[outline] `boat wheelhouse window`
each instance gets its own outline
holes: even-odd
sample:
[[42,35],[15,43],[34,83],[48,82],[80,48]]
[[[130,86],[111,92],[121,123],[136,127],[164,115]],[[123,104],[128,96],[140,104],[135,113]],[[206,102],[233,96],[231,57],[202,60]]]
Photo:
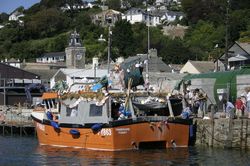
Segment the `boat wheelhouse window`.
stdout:
[[91,117],[96,116],[102,116],[102,106],[98,106],[95,104],[90,104],[89,116]]
[[71,108],[67,107],[66,110],[66,116],[71,117],[77,117],[78,113],[78,106]]

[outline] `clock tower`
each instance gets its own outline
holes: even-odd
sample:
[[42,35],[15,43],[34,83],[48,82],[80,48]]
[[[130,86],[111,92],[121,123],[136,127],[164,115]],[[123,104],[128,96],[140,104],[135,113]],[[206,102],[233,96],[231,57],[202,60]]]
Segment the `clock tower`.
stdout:
[[81,69],[85,68],[85,54],[86,50],[83,46],[80,39],[80,35],[75,31],[72,33],[71,33],[69,41],[68,46],[65,50],[66,58],[66,67],[69,68],[77,68]]

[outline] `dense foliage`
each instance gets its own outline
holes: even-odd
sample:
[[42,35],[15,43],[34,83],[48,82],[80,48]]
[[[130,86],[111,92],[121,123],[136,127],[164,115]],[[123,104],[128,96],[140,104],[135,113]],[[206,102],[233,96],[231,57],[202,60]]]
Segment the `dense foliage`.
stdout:
[[[80,34],[84,45],[87,51],[86,56],[89,61],[93,56],[97,56],[105,60],[107,56],[107,42],[98,42],[99,35],[103,34],[104,38],[108,39],[108,29],[94,24],[92,22],[91,16],[96,13],[101,12],[100,8],[96,7],[89,9],[63,11],[60,7],[64,7],[66,3],[70,6],[77,4],[82,4],[82,0],[41,0],[41,2],[34,5],[30,8],[26,10],[19,8],[16,10],[24,10],[25,17],[21,18],[24,24],[13,21],[8,21],[8,14],[4,13],[0,13],[0,25],[5,25],[0,31],[0,59],[8,58],[12,57],[29,60],[40,56],[44,53],[49,52],[63,51],[67,45],[70,32],[76,29]],[[185,63],[188,59],[197,60],[208,60],[208,58],[217,58],[225,49],[225,44],[226,24],[228,24],[228,39],[229,45],[235,41],[250,42],[250,0],[212,0],[182,0],[182,9],[186,16],[185,20],[178,23],[189,26],[183,39],[179,38],[173,39],[163,34],[161,26],[157,27],[150,27],[150,47],[157,49],[160,57],[167,63]],[[133,56],[137,53],[146,53],[148,48],[148,28],[143,24],[134,24],[132,25],[128,22],[123,20],[117,22],[112,29],[112,51],[111,58],[114,59],[120,56],[128,57]],[[107,0],[106,4],[111,8],[122,11],[119,0]],[[143,6],[142,1],[138,0],[127,0],[126,2],[132,7]],[[154,1],[148,1],[153,4]]]

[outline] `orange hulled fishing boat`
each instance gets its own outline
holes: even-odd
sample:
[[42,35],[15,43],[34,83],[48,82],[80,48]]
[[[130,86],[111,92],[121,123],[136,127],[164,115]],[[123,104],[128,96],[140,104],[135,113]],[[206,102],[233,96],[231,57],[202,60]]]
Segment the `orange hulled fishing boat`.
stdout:
[[192,126],[192,120],[169,116],[169,110],[165,107],[168,103],[168,108],[171,108],[171,102],[166,102],[166,105],[161,103],[161,112],[157,106],[157,111],[152,113],[152,109],[141,109],[132,102],[139,96],[143,96],[143,93],[128,92],[125,93],[121,92],[101,91],[95,92],[91,91],[82,91],[66,93],[59,95],[47,92],[43,95],[44,105],[36,108],[32,113],[32,117],[34,121],[40,145],[47,145],[63,147],[71,147],[87,149],[112,151],[136,149],[146,147],[157,147],[161,148],[178,147],[188,147],[193,132],[190,130]]

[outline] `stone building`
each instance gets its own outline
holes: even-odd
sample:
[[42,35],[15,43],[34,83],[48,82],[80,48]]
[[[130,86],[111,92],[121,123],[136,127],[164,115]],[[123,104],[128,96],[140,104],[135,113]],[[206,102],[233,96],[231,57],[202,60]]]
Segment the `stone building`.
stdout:
[[81,69],[85,68],[85,54],[86,50],[82,43],[80,39],[80,36],[75,30],[70,36],[68,47],[65,48],[66,60],[66,67],[69,68],[77,68]]

